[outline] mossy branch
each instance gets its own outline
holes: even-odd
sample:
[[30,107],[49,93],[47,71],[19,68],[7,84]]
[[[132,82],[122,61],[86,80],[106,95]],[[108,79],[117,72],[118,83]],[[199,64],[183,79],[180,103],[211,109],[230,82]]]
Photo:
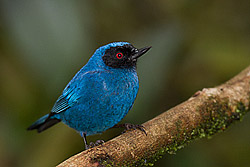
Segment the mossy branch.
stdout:
[[214,134],[225,130],[234,122],[242,119],[243,115],[250,109],[250,66],[227,82],[214,88],[205,88],[201,91],[196,92],[191,98],[179,105],[165,112],[151,120],[143,124],[147,133],[147,137],[145,134],[138,130],[127,132],[111,140],[106,142],[102,145],[90,149],[73,156],[67,160],[58,165],[58,167],[69,166],[73,167],[86,166],[121,166],[150,165],[164,153],[173,153],[194,139],[205,137],[209,137]]

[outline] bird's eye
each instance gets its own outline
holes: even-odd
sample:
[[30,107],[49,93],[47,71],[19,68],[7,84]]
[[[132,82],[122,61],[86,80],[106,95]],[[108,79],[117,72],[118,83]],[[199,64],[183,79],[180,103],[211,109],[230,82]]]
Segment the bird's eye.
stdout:
[[120,52],[116,54],[116,57],[119,59],[121,59],[123,56],[124,55]]

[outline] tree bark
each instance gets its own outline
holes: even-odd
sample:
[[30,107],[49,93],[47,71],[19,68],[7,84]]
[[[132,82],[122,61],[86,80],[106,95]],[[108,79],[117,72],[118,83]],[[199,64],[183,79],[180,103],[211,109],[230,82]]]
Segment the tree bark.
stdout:
[[147,122],[143,124],[147,133],[147,137],[141,130],[135,130],[127,132],[111,140],[106,142],[102,145],[89,149],[71,157],[65,161],[58,165],[58,167],[71,166],[71,167],[100,166],[135,166],[152,165],[154,161],[161,157],[164,153],[173,153],[182,148],[188,143],[196,138],[209,137],[216,133],[223,131],[234,122],[242,119],[243,115],[250,109],[250,66],[227,82],[214,88],[205,88],[201,91],[196,92],[193,96],[186,101],[167,111]]

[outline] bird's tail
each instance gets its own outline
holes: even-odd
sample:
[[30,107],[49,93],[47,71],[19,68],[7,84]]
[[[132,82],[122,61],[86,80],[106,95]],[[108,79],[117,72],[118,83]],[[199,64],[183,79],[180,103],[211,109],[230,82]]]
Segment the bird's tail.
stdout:
[[37,133],[38,131],[39,133],[47,129],[52,126],[61,121],[61,120],[54,118],[50,118],[50,115],[48,114],[46,115],[45,115],[32,124],[27,130],[32,130],[37,129]]

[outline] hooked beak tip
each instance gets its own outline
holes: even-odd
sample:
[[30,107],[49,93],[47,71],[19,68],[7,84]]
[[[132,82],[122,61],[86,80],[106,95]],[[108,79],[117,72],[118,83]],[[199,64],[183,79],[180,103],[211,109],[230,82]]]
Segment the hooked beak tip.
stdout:
[[145,47],[137,50],[137,51],[132,57],[133,60],[137,59],[147,52],[148,50],[152,48],[152,46],[147,46],[149,47]]

